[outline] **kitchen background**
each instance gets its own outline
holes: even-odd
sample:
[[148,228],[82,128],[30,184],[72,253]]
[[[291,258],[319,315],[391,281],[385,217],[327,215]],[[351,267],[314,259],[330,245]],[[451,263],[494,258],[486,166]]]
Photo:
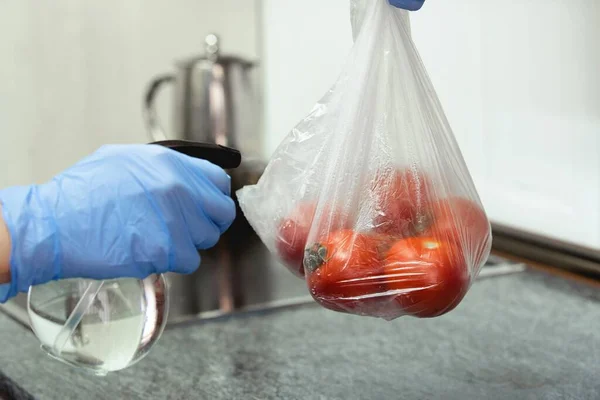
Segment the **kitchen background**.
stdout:
[[[102,2],[7,0],[0,2],[0,136],[0,187],[44,181],[105,143],[137,143],[149,141],[142,117],[142,97],[152,76],[172,71],[174,60],[203,52],[203,39],[208,32],[219,33],[224,51],[260,61],[258,83],[262,85],[264,156],[268,157],[283,137],[332,84],[351,45],[348,0],[192,0],[106,0]],[[427,0],[423,10],[411,15],[413,34],[490,216],[494,221],[600,250],[600,45],[600,3],[595,0],[516,1]],[[169,129],[171,92],[167,89],[159,97],[158,105],[165,127]]]

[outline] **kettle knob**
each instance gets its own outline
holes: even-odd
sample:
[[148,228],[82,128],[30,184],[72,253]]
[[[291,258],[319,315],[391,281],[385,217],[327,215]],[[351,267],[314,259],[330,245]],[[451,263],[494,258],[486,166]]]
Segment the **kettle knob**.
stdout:
[[205,43],[205,47],[206,57],[212,61],[214,61],[218,58],[219,52],[219,47],[220,41],[218,35],[211,33],[206,36],[204,41]]

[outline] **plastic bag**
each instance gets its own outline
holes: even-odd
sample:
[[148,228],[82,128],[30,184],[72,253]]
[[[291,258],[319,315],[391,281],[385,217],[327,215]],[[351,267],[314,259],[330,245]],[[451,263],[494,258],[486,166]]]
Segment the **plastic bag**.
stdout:
[[277,149],[258,183],[241,189],[237,194],[244,214],[265,245],[295,274],[305,278],[312,297],[324,307],[337,311],[383,318],[389,320],[405,315],[424,318],[439,316],[455,308],[463,298],[489,255],[491,246],[490,225],[460,151],[434,90],[409,34],[407,13],[389,5],[386,0],[352,1],[352,20],[355,38],[354,45],[338,80],[303,120],[294,127]]

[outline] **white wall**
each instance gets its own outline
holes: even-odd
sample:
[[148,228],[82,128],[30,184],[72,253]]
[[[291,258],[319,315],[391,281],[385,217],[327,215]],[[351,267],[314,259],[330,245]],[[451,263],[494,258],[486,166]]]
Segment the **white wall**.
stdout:
[[[154,75],[171,71],[173,59],[203,53],[203,37],[212,30],[220,34],[224,50],[255,58],[258,51],[256,1],[220,0],[106,0],[102,1],[54,0],[48,2],[33,0],[2,0],[0,5],[0,158],[2,165],[0,172],[0,187],[13,184],[23,184],[47,179],[104,143],[148,142],[141,114],[141,102],[147,83]],[[165,90],[159,101],[160,113],[169,119],[170,91]]]
[[[600,3],[596,0],[517,1],[427,0],[423,9],[411,15],[414,39],[420,51],[491,218],[497,221],[600,249],[600,80],[598,73],[600,69]],[[272,152],[280,140],[333,83],[345,55],[351,46],[348,0],[264,0],[263,20],[267,151]]]

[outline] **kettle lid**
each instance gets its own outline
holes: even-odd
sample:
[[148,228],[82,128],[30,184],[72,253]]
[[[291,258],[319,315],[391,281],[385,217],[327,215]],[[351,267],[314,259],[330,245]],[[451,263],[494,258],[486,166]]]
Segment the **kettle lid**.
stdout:
[[237,56],[223,55],[220,52],[220,39],[215,33],[209,33],[204,40],[204,44],[205,54],[181,60],[176,63],[183,68],[190,68],[200,62],[210,62],[220,64],[240,64],[245,67],[249,67],[254,66],[255,63]]

